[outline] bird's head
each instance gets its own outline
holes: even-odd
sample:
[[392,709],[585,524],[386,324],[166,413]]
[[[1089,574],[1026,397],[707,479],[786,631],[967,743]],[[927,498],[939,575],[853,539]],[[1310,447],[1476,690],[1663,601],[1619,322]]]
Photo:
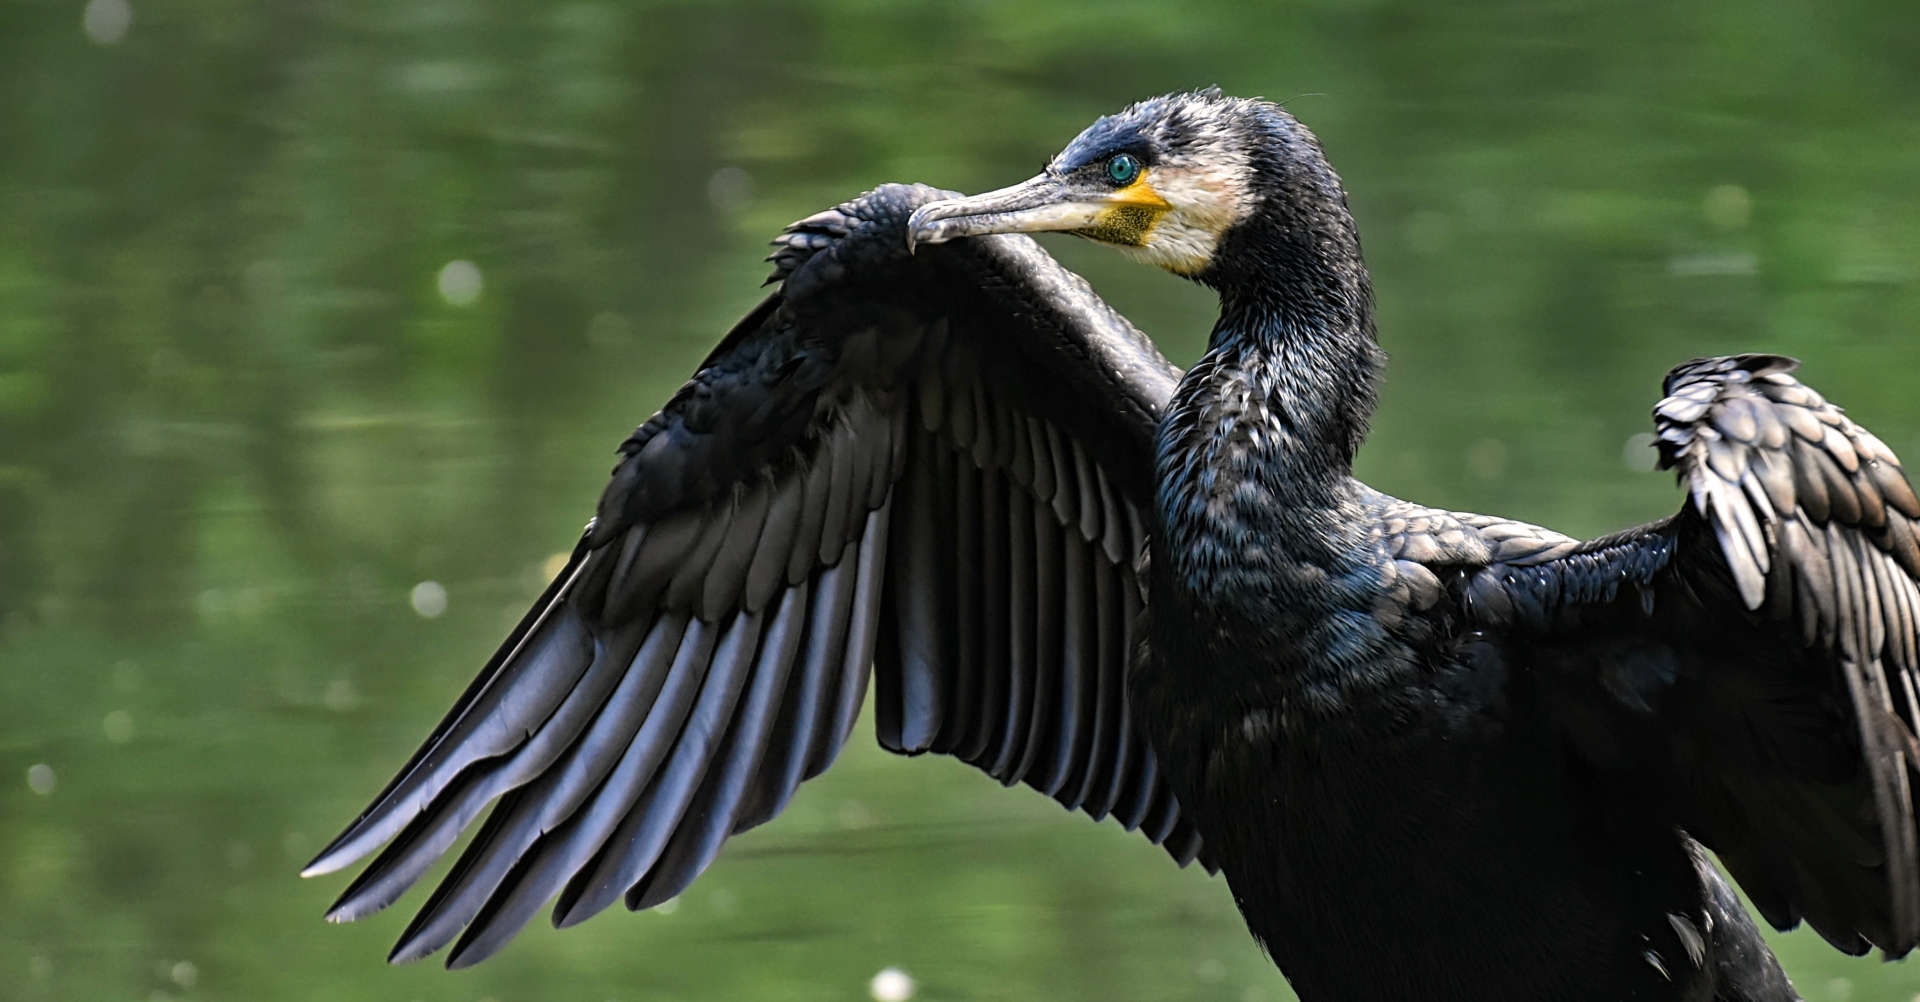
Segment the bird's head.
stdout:
[[[910,244],[933,244],[968,236],[1002,233],[1065,232],[1115,246],[1131,256],[1187,277],[1206,280],[1227,237],[1271,201],[1297,202],[1300,188],[1323,189],[1344,205],[1344,197],[1313,136],[1279,106],[1263,100],[1226,97],[1215,88],[1148,99],[1092,123],[1031,180],[997,191],[927,204],[914,212],[908,228]],[[1285,188],[1285,200],[1270,197]]]

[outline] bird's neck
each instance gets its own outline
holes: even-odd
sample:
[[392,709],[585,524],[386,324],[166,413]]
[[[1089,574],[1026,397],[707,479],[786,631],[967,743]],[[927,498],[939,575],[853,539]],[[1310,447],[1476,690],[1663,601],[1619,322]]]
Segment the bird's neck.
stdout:
[[[1204,357],[1184,376],[1162,425],[1158,447],[1158,515],[1173,573],[1197,593],[1220,600],[1261,605],[1321,598],[1327,581],[1361,574],[1366,557],[1364,490],[1351,476],[1352,463],[1374,409],[1376,376],[1383,360],[1373,337],[1370,286],[1343,200],[1318,219],[1255,220],[1270,231],[1239,234],[1248,244],[1207,278],[1221,292],[1222,310]],[[1284,594],[1297,587],[1314,595]]]

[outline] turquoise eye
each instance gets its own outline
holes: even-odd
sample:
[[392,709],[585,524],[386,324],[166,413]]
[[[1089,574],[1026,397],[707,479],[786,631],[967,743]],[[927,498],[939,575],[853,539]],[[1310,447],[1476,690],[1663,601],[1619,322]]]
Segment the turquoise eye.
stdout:
[[1109,177],[1116,185],[1127,185],[1137,179],[1141,171],[1141,166],[1136,157],[1123,153],[1114,156],[1107,161],[1106,168]]

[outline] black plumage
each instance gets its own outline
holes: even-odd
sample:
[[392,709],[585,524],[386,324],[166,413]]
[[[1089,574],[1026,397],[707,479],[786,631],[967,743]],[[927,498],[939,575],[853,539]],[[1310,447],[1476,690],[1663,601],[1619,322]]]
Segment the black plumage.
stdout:
[[1144,831],[1185,864],[1201,851],[1126,714],[1124,674],[1144,599],[1133,561],[1144,545],[1153,426],[1178,374],[1151,345],[1029,240],[1010,236],[906,253],[906,215],[944,193],[894,186],[795,225],[774,256],[783,287],[726,338],[691,382],[630,438],[598,514],[565,570],[386,794],[309,868],[326,873],[393,840],[329,914],[355,920],[392,903],[495,797],[501,804],[394,951],[394,960],[422,958],[465,933],[449,959],[456,967],[485,958],[556,894],[558,924],[576,923],[621,898],[645,908],[679,893],[713,858],[726,836],[774,817],[803,779],[825,770],[847,737],[874,672],[879,736],[889,749],[957,754],[1010,785],[1023,781],[1067,805]]
[[[614,902],[650,908],[684,889],[734,833],[771,819],[844,743],[872,679],[878,739],[898,753],[948,753],[1224,872],[1251,928],[1305,999],[1793,999],[1793,990],[1703,847],[1711,848],[1774,926],[1807,922],[1841,950],[1904,956],[1920,938],[1920,867],[1912,790],[1920,713],[1920,505],[1891,451],[1766,355],[1697,360],[1671,372],[1655,414],[1661,460],[1690,492],[1676,516],[1587,543],[1510,520],[1427,508],[1380,494],[1351,477],[1380,371],[1369,281],[1343,190],[1310,132],[1276,106],[1203,92],[1152,99],[1095,123],[1029,183],[975,197],[891,185],[791,226],[773,255],[781,288],[730,333],[680,392],[629,439],[598,512],[565,570],[388,790],[307,871],[331,872],[389,843],[329,914],[348,921],[389,905],[497,798],[483,829],[394,949],[409,960],[454,943],[451,966],[483,960],[556,895],[555,923],[574,924]],[[1185,374],[1020,232],[1078,232],[1216,288],[1223,310],[1203,358]]]

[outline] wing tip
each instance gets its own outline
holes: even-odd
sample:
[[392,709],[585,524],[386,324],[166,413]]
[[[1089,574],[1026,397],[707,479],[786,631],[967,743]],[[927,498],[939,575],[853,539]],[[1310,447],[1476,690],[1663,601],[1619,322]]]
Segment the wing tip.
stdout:
[[329,907],[323,917],[326,922],[333,924],[345,924],[357,921],[379,910],[363,908],[351,901],[351,892]]
[[491,929],[471,929],[449,953],[444,963],[445,969],[451,971],[465,970],[481,963],[498,953],[513,936],[511,932],[504,936],[490,935]]
[[321,857],[309,862],[297,875],[302,879],[309,879],[330,874],[335,872],[347,865],[344,861],[336,865],[333,861]]
[[556,929],[566,929],[579,925],[607,908],[620,893],[616,890],[610,891],[604,883],[598,886],[589,885],[581,878],[594,871],[584,868],[574,881],[563,889],[556,902],[551,915],[552,926]]
[[431,955],[437,949],[433,947],[423,947],[416,937],[409,935],[398,941],[390,951],[386,959],[388,965],[401,966],[415,963]]
[[299,872],[299,878],[306,879],[328,875],[347,868],[365,857],[376,846],[372,845],[358,846],[354,844],[366,827],[363,820],[349,828],[304,866]]

